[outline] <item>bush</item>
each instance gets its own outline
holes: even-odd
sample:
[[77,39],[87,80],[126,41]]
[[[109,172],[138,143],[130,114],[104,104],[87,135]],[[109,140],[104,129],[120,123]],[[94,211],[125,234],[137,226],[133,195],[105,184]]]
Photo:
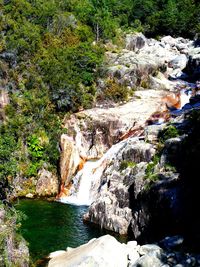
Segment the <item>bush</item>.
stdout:
[[117,103],[118,102],[123,101],[127,101],[129,96],[130,96],[130,92],[127,87],[118,83],[113,79],[114,80],[108,80],[106,84],[106,88],[97,96],[97,100],[111,100]]
[[159,140],[162,144],[163,143],[167,140],[171,138],[175,138],[175,137],[179,136],[179,132],[176,127],[175,127],[171,125],[169,126],[160,132],[158,138],[159,136]]
[[153,161],[152,161],[149,163],[148,164],[145,171],[145,178],[151,180],[149,181],[154,181],[158,180],[159,176],[158,175],[155,171],[155,167],[159,162],[159,158],[156,154],[156,156],[154,156]]

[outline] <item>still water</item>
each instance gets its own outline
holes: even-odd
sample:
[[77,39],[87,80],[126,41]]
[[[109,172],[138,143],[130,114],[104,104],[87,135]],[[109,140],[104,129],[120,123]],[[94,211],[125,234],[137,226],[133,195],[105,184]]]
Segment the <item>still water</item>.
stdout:
[[97,237],[108,233],[90,224],[84,224],[82,220],[82,215],[87,211],[87,207],[81,206],[77,206],[69,205],[57,202],[50,202],[42,200],[32,200],[26,199],[24,200],[20,200],[16,203],[15,207],[19,210],[23,211],[27,215],[27,219],[22,222],[21,232],[23,236],[29,244],[29,248],[32,259],[35,261],[42,258],[46,256],[53,251],[65,249],[69,246],[70,247],[76,247],[89,241],[92,238]]

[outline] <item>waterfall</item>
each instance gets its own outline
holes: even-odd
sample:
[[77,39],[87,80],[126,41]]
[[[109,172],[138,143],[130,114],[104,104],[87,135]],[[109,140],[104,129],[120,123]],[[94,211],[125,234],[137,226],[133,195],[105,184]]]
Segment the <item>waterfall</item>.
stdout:
[[65,203],[76,205],[84,205],[89,206],[93,201],[96,195],[102,174],[108,163],[116,157],[117,153],[123,148],[126,143],[126,140],[123,141],[114,145],[106,152],[102,158],[96,161],[87,161],[84,165],[83,169],[79,171],[73,179],[73,185],[71,189],[70,190],[70,195],[65,197],[61,197],[59,200],[60,202]]
[[189,103],[191,95],[191,91],[188,91],[188,92],[185,90],[181,90],[180,93],[180,97],[181,105],[180,109],[182,109],[185,105]]
[[60,198],[59,202],[60,201],[64,203],[72,204],[77,205],[85,205],[89,206],[91,203],[90,195],[90,191],[93,175],[93,173],[97,165],[97,162],[99,161],[89,161],[87,162],[86,162],[82,170],[80,170],[74,178],[74,180],[73,178],[74,183],[71,190],[70,191],[70,196]]

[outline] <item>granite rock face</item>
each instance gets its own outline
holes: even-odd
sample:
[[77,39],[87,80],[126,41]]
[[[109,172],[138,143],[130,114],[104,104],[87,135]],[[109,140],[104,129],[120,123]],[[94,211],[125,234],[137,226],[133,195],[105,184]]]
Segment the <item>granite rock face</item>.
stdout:
[[147,90],[141,91],[136,93],[134,98],[127,103],[125,103],[108,108],[99,108],[101,107],[86,110],[72,115],[64,120],[64,127],[68,129],[68,133],[61,136],[61,150],[60,171],[62,184],[68,185],[71,181],[73,176],[80,167],[81,163],[88,160],[101,158],[111,146],[131,136],[142,136],[144,132],[144,128],[146,121],[151,115],[153,113],[160,108],[163,95],[163,91]]
[[130,202],[130,195],[129,190],[131,185],[136,184],[135,187],[139,191],[144,183],[145,169],[148,161],[149,163],[155,153],[153,146],[144,142],[140,141],[136,138],[130,138],[124,141],[124,146],[117,151],[117,157],[112,160],[105,168],[98,180],[94,181],[92,185],[92,191],[97,192],[93,197],[94,201],[91,205],[87,214],[85,214],[84,219],[100,225],[103,228],[117,232],[121,234],[127,234],[130,223],[132,219],[132,212]]
[[78,168],[80,161],[80,157],[77,148],[74,144],[73,140],[69,138],[66,134],[62,134],[60,144],[61,148],[60,167],[61,181],[61,185],[64,184],[69,184],[73,175],[74,175]]
[[39,171],[38,175],[38,179],[36,185],[36,194],[39,196],[46,196],[44,197],[50,196],[54,196],[58,194],[59,184],[58,177],[50,172],[44,169],[43,169]]
[[16,233],[15,225],[16,219],[16,214],[13,213],[13,211],[9,211],[9,208],[1,204],[0,209],[0,266],[13,266],[28,267],[30,263],[29,260],[29,250],[26,242],[21,235]]

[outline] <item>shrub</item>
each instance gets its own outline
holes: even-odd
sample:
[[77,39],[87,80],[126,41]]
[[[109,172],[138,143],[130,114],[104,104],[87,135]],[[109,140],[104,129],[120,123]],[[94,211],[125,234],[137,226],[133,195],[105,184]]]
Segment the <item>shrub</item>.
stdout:
[[167,140],[171,138],[175,138],[175,137],[179,136],[179,132],[176,127],[175,127],[171,125],[169,126],[168,127],[164,129],[160,132],[158,138],[159,136],[159,140],[162,144],[163,143]]
[[153,161],[149,162],[146,168],[145,173],[145,179],[150,179],[148,180],[154,181],[158,180],[159,176],[158,175],[155,171],[155,166],[159,163],[159,159],[158,155],[155,155],[153,159]]
[[102,92],[97,96],[97,100],[111,100],[115,102],[126,101],[127,101],[129,96],[130,96],[130,93],[127,87],[118,83],[113,79],[114,80],[109,80],[107,81],[105,90]]

